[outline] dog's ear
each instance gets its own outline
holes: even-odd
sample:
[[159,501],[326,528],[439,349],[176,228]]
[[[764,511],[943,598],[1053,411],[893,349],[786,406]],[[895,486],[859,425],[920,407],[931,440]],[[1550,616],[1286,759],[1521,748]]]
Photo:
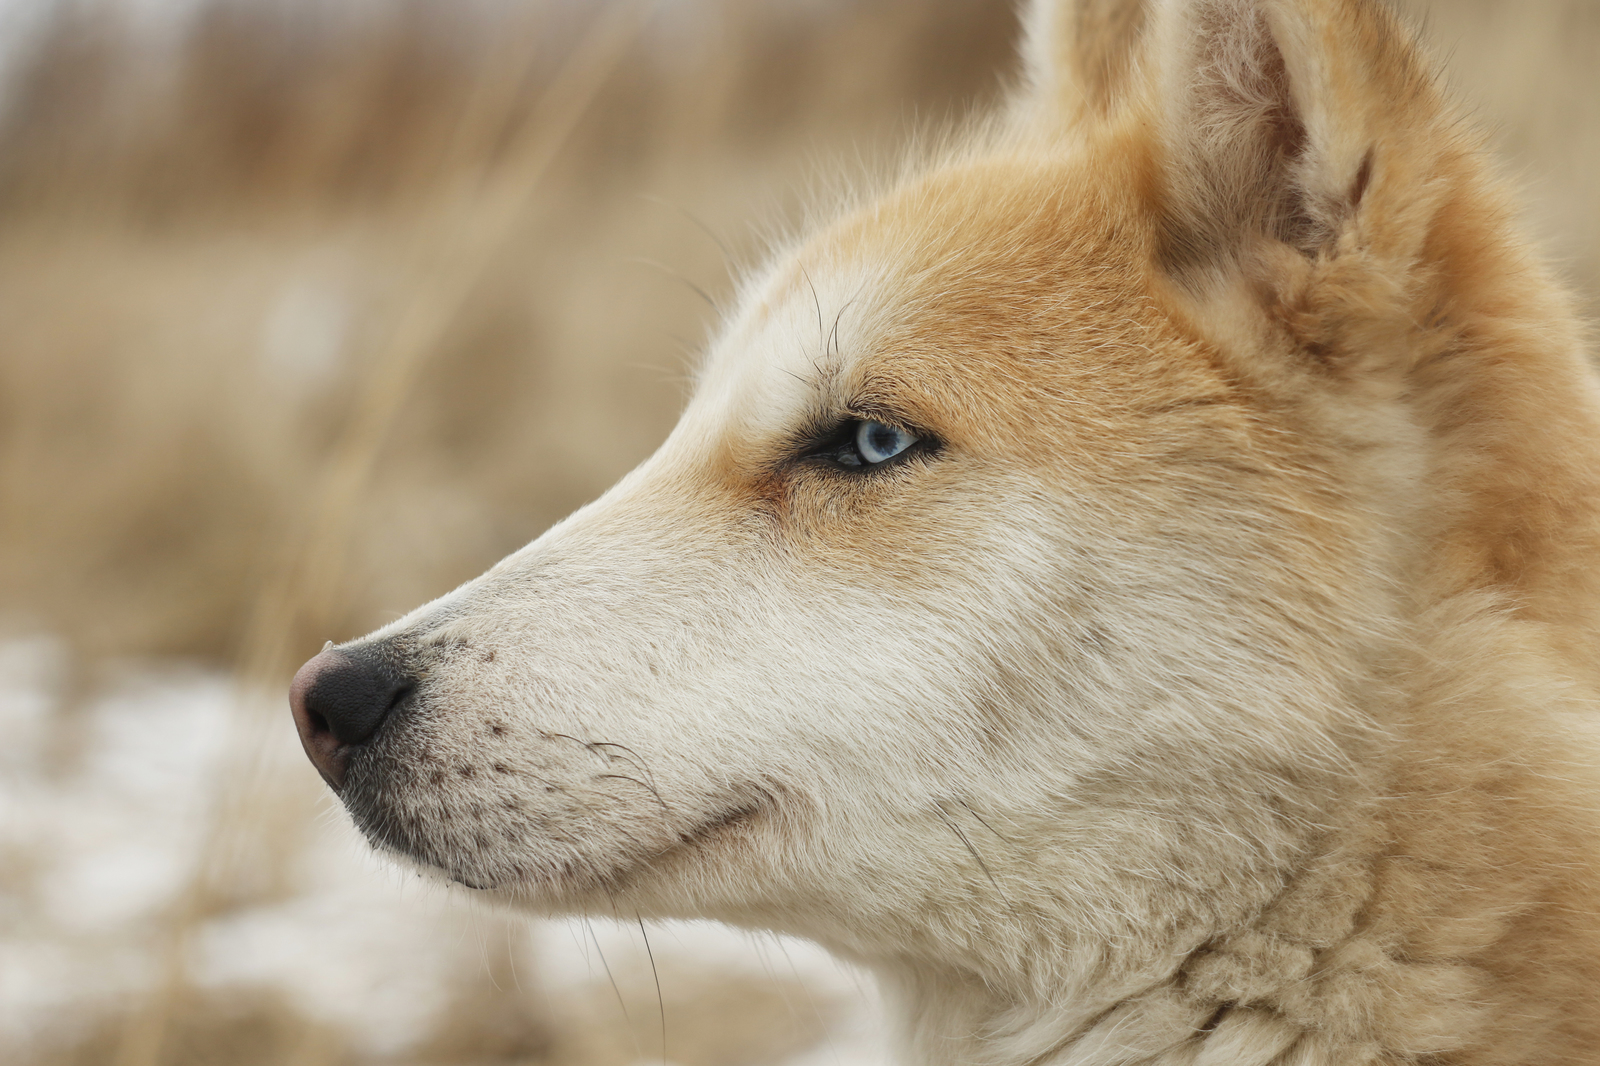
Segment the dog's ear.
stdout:
[[[1457,138],[1429,66],[1406,29],[1376,0],[1151,0],[1141,74],[1146,98],[1142,119],[1153,124],[1156,140],[1150,199],[1159,221],[1162,262],[1177,278],[1191,281],[1236,262],[1246,250],[1265,241],[1294,248],[1309,258],[1330,250],[1361,215],[1388,214],[1381,224],[1366,226],[1365,239],[1412,244],[1384,249],[1387,258],[1414,256],[1427,228],[1415,193],[1430,186],[1430,170]],[[1411,203],[1372,204],[1394,190],[1407,190]]]
[[1029,0],[1024,10],[1023,56],[1029,109],[1050,123],[1071,125],[1108,116],[1118,108],[1132,84],[1146,22],[1148,0]]

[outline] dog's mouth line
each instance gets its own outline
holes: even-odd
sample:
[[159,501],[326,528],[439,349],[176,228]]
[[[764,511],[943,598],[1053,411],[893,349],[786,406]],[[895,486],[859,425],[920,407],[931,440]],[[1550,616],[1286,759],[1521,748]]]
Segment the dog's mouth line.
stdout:
[[700,821],[692,828],[678,832],[676,839],[655,851],[618,866],[615,870],[601,879],[607,890],[619,890],[635,875],[649,870],[676,855],[694,851],[710,845],[760,816],[769,804],[766,799],[755,799],[733,806]]
[[657,854],[663,855],[681,848],[693,848],[732,828],[757,817],[766,806],[765,801],[753,800],[725,811],[702,822],[693,829],[680,833],[677,841]]
[[441,872],[454,883],[476,891],[515,891],[533,889],[541,892],[603,889],[609,892],[619,891],[637,874],[647,871],[678,853],[692,851],[714,843],[720,838],[759,817],[770,805],[770,798],[764,797],[732,806],[700,821],[693,828],[679,831],[671,842],[647,854],[624,859],[609,871],[581,870],[581,864],[569,862],[558,864],[554,870],[518,870],[510,876],[495,877],[473,876],[406,852],[406,857]]

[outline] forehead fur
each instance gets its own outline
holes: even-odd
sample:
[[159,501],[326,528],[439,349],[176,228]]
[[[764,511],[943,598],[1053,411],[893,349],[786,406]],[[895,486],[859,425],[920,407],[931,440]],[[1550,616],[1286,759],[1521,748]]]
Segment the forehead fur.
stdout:
[[850,214],[800,248],[772,274],[732,331],[709,371],[706,391],[728,400],[735,391],[749,421],[769,427],[816,408],[891,413],[943,437],[1003,453],[1061,444],[1061,432],[1087,433],[1119,413],[1140,413],[1219,395],[1219,375],[1203,347],[1182,335],[1163,305],[1162,284],[1151,266],[1154,237],[1135,200],[1137,166],[1113,157],[1017,154],[939,167]]

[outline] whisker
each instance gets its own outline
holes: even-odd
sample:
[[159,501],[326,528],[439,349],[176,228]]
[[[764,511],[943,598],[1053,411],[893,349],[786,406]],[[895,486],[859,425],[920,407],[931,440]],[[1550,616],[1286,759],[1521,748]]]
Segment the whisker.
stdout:
[[964,845],[995,889],[999,892],[999,886],[990,869],[973,845],[970,840],[950,818],[944,809],[941,801],[934,800],[934,806],[940,818]]
[[600,960],[608,981],[615,994],[624,1019],[632,1032],[632,1026],[631,1019],[627,1010],[623,995],[606,958],[594,930],[592,921],[585,916],[583,920],[586,930]]
[[998,839],[1010,846],[1016,847],[1014,843],[996,830],[973,808],[965,800],[957,800],[980,824]]
[[856,297],[852,298],[841,306],[837,314],[824,347],[825,355],[830,347],[836,360],[840,358],[840,351],[838,345],[838,332],[843,315],[855,301]]
[[516,959],[516,945],[520,928],[509,923],[504,926],[505,934],[507,958],[512,978],[513,986],[519,995],[524,993],[517,968]]
[[657,994],[661,1030],[661,1058],[664,1063],[670,1061],[667,1054],[667,1041],[666,1018],[664,1006],[664,1000],[657,966],[653,956],[645,926],[641,917],[636,914],[635,919],[639,927],[650,964]]
[[632,749],[624,745],[612,742],[596,741],[594,746],[604,748],[614,748],[625,753],[639,770],[654,783],[654,776],[640,755]]
[[801,269],[802,275],[805,279],[813,297],[814,304],[816,311],[819,341],[823,346],[825,355],[826,351],[826,335],[823,323],[823,314],[820,304],[820,299],[814,284],[807,271],[802,265]]
[[671,813],[673,809],[660,795],[654,786],[632,776],[616,774],[602,774],[596,776],[595,780],[604,779],[617,779],[632,782],[649,791],[666,812]]

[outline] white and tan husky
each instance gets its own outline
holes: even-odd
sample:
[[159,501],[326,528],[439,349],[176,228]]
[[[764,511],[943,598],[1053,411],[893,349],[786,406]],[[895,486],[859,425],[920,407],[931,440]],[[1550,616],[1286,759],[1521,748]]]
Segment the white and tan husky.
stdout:
[[1029,13],[1024,82],[1004,116],[779,256],[747,284],[679,425],[656,455],[598,500],[483,576],[377,633],[318,655],[297,676],[293,701],[307,751],[372,842],[494,898],[536,911],[710,918],[812,938],[878,974],[895,1008],[906,1063],[1042,1065],[1600,1064],[1600,705],[1600,398],[1569,303],[1517,233],[1506,194],[1410,34],[1375,0],[1042,0]]

